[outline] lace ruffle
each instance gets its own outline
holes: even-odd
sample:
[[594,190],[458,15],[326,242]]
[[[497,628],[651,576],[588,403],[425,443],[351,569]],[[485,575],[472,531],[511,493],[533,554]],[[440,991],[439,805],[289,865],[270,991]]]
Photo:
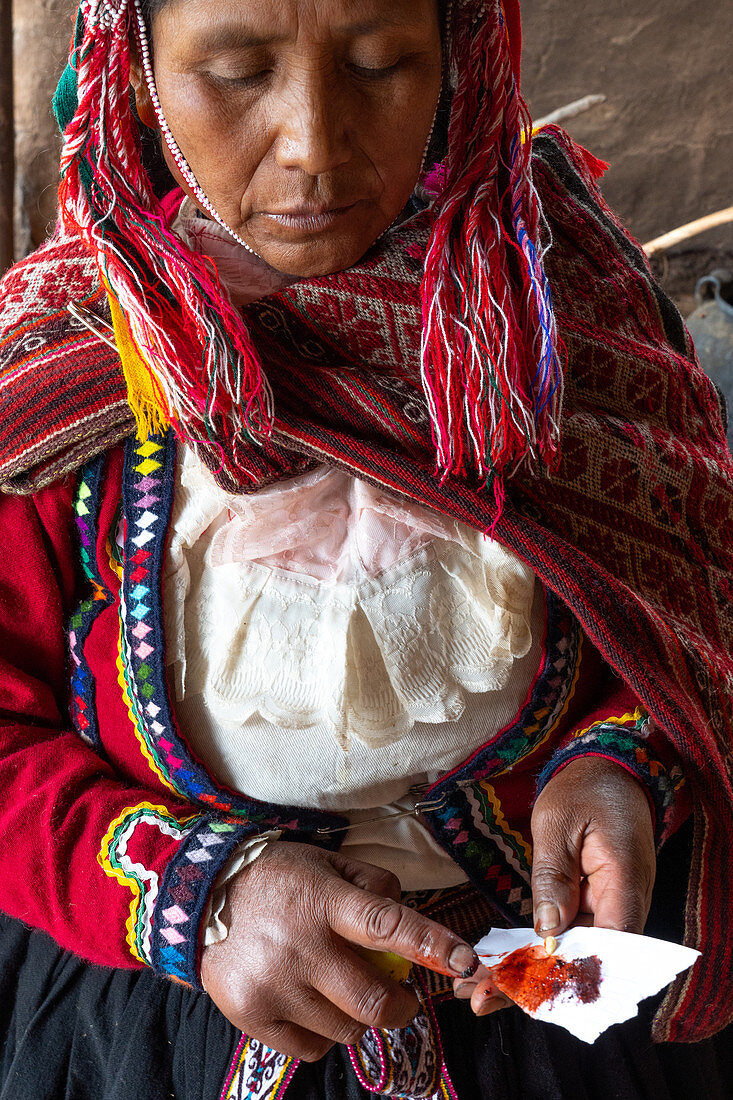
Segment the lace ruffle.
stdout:
[[167,631],[170,660],[178,663],[177,695],[202,693],[213,718],[223,726],[239,726],[254,714],[281,728],[300,729],[326,725],[344,748],[355,737],[368,746],[385,745],[403,736],[417,722],[436,724],[458,720],[465,709],[467,693],[499,691],[507,684],[515,659],[527,653],[531,645],[530,615],[534,585],[533,572],[497,543],[419,507],[407,504],[331,468],[314,471],[245,498],[229,496],[217,487],[206,470],[187,453],[178,487],[166,587]]

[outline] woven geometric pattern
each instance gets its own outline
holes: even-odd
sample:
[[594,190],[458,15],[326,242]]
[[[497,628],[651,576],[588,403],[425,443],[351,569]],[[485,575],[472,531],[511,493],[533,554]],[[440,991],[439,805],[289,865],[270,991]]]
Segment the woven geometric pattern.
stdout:
[[546,636],[542,664],[528,700],[513,721],[465,764],[431,789],[430,799],[446,798],[441,807],[430,814],[431,828],[472,880],[511,924],[531,923],[532,903],[528,861],[507,849],[505,836],[496,834],[493,808],[482,786],[482,782],[511,768],[549,738],[561,717],[576,678],[581,639],[577,623],[557,597],[548,591]]
[[423,990],[415,982],[414,991],[418,996],[419,1009],[414,1019],[403,1029],[369,1029],[358,1043],[349,1048],[350,1059],[358,1080],[366,1090],[381,1095],[429,1100],[437,1095],[444,1068],[440,1036],[432,1005]]
[[[110,320],[106,295],[99,286],[95,264],[72,238],[56,236],[44,244],[28,260],[15,266],[5,276],[0,287],[0,458],[6,490],[27,492],[40,482],[50,482],[72,471],[126,436],[135,425],[126,400],[126,389],[116,353],[66,311],[70,300],[76,300],[104,320]],[[18,401],[32,411],[33,431],[17,432]],[[69,386],[69,363],[73,363],[73,383]]]
[[[554,243],[545,260],[568,364],[559,468],[536,475],[523,469],[505,483],[508,502],[498,522],[493,498],[459,477],[436,481],[432,441],[417,429],[407,442],[399,404],[378,373],[355,366],[349,355],[353,332],[343,334],[340,357],[320,363],[298,351],[308,344],[301,286],[290,288],[269,302],[269,377],[277,395],[276,437],[283,445],[346,467],[366,479],[493,534],[532,567],[544,585],[571,607],[587,634],[670,739],[691,785],[698,825],[687,907],[687,942],[706,945],[696,967],[673,986],[655,1027],[658,1038],[700,1038],[733,1017],[733,993],[715,978],[726,966],[726,933],[720,920],[732,875],[726,836],[733,832],[733,782],[730,765],[733,722],[733,464],[726,445],[720,399],[699,367],[679,314],[654,284],[643,252],[618,225],[565,137],[556,133],[535,138],[535,178]],[[332,279],[339,298],[361,274],[346,272]],[[308,418],[302,406],[306,391],[314,413]],[[715,905],[703,900],[714,890]],[[253,335],[258,337],[253,306]]]
[[219,1100],[278,1100],[283,1096],[299,1064],[297,1060],[281,1054],[253,1038],[243,1035],[238,1045]]
[[[432,1010],[427,999],[421,994],[421,1011],[418,1015],[417,1028],[400,1031],[378,1031],[371,1028],[359,1046],[348,1049],[359,1082],[371,1093],[430,1100],[458,1100],[442,1055],[439,1035]],[[299,1064],[298,1060],[283,1055],[250,1037],[243,1035],[238,1045],[219,1100],[278,1100],[285,1095]],[[424,1033],[425,1042],[421,1045],[416,1037]]]

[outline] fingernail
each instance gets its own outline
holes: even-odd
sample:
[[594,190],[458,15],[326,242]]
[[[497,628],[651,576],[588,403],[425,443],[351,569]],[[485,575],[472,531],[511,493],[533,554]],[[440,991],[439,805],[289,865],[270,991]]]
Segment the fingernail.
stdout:
[[475,1015],[482,1016],[498,1010],[507,1007],[506,999],[501,996],[492,995],[487,997],[475,1011]]
[[454,996],[458,999],[470,999],[478,983],[466,981],[465,982],[461,982],[454,987]]
[[554,903],[548,902],[543,902],[538,905],[536,912],[536,922],[535,927],[538,934],[549,932],[556,928],[560,923],[560,916],[558,908]]
[[479,960],[472,948],[465,944],[460,944],[453,949],[449,959],[449,966],[456,974],[463,978],[468,978],[474,974],[479,965]]

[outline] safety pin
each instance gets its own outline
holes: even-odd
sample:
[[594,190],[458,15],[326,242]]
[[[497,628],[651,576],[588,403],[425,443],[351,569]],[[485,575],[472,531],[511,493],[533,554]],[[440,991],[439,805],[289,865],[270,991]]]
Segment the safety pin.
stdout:
[[399,811],[382,816],[360,821],[350,825],[334,827],[322,827],[317,830],[317,835],[325,836],[348,831],[354,831],[377,822],[392,821],[409,817],[417,817],[422,813],[430,812],[443,808],[447,800],[448,796],[447,792],[437,798],[425,800],[416,803],[412,809]]
[[112,349],[118,351],[113,338],[114,330],[112,326],[80,303],[72,300],[67,306],[68,312],[77,320]]

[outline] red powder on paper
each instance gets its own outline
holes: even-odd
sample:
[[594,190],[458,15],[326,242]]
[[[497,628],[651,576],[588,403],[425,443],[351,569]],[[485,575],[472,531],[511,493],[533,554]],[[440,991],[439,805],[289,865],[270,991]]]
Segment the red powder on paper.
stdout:
[[542,945],[519,948],[490,969],[495,986],[518,1004],[532,1013],[543,1004],[554,1001],[561,992],[569,992],[583,1003],[591,1003],[597,1000],[600,994],[601,972],[601,960],[595,955],[568,962],[560,956],[547,954]]

